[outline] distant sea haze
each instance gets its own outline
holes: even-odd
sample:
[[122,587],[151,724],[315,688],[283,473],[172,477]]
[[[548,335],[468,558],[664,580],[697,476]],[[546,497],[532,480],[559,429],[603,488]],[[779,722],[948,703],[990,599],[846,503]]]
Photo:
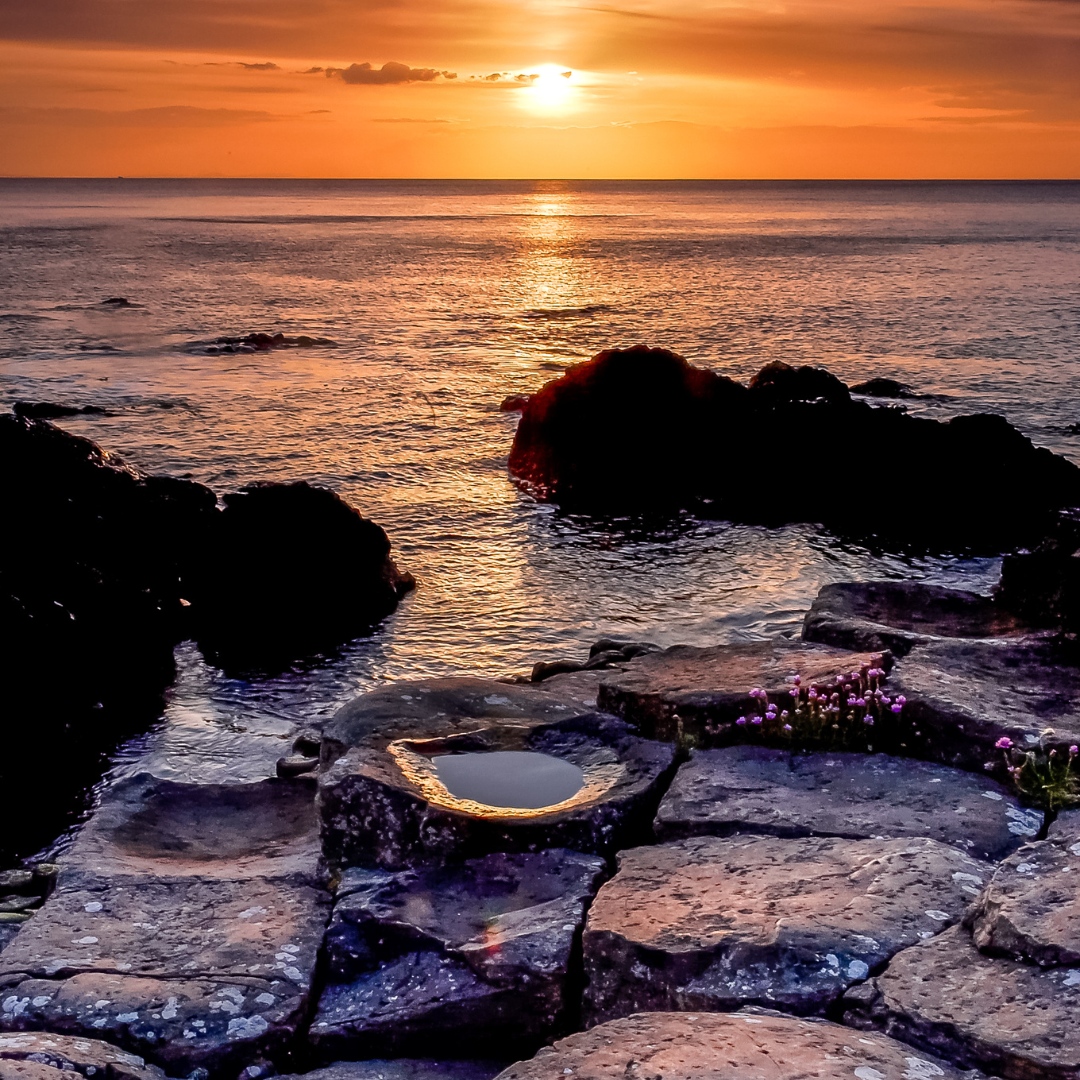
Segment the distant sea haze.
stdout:
[[[242,683],[206,666],[192,645],[179,648],[180,676],[166,713],[177,731],[175,773],[182,776],[184,739],[204,747],[236,726],[328,714],[351,696],[388,679],[453,673],[510,674],[543,659],[581,655],[601,635],[702,644],[798,632],[802,615],[822,583],[849,578],[909,577],[986,591],[997,577],[997,561],[867,551],[809,525],[767,530],[678,517],[664,522],[602,522],[567,516],[520,493],[507,479],[506,461],[517,418],[497,409],[504,396],[531,391],[604,347],[640,343],[668,346],[697,363],[745,380],[770,360],[822,364],[849,383],[886,375],[914,386],[908,409],[940,418],[972,411],[1001,412],[1036,442],[1080,462],[1080,183],[593,183],[0,180],[0,390],[5,398],[98,408],[58,422],[149,470],[193,477],[225,492],[254,479],[304,478],[329,485],[388,530],[398,559],[421,583],[375,636],[281,677]],[[889,499],[889,485],[867,448],[864,498]],[[821,488],[861,478],[804,475],[795,460],[783,482]],[[283,334],[279,348],[245,348],[250,333]]]

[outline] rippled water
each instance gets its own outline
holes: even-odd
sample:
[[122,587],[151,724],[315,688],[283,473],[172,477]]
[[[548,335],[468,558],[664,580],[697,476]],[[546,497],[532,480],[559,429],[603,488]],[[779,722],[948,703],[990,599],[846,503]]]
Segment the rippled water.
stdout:
[[[773,184],[0,181],[0,396],[102,406],[114,415],[62,422],[148,470],[191,476],[223,492],[255,479],[309,478],[332,486],[389,530],[399,561],[421,584],[377,635],[305,669],[252,683],[226,679],[186,644],[164,724],[121,756],[122,763],[149,749],[165,775],[264,776],[297,722],[327,716],[349,697],[384,680],[451,673],[510,674],[544,658],[581,654],[602,634],[700,644],[798,631],[801,615],[823,582],[904,575],[986,590],[998,571],[994,560],[908,559],[846,546],[811,525],[770,531],[685,518],[650,527],[570,518],[519,493],[507,479],[506,460],[517,417],[497,411],[505,394],[530,391],[603,347],[641,342],[672,347],[698,363],[745,380],[769,360],[822,363],[848,382],[882,374],[909,381],[923,394],[910,407],[940,417],[984,408],[1003,413],[1039,444],[1080,459],[1080,184]],[[206,355],[213,338],[260,330],[332,338],[338,345],[243,355]],[[777,483],[828,486],[840,478],[804,474],[797,459]],[[888,480],[867,456],[867,498],[889,499]],[[126,296],[138,307],[101,307],[110,296]]]

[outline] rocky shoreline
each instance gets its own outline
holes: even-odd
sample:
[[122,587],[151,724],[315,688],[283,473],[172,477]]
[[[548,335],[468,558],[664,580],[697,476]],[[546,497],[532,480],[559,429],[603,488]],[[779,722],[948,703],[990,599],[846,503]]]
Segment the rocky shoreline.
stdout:
[[[0,952],[0,1077],[52,1077],[67,1067],[90,1077],[108,1059],[107,1076],[233,1079],[291,1073],[317,1080],[518,1076],[727,1075],[718,1058],[769,1076],[949,1077],[971,1070],[1009,1078],[1080,1077],[1080,907],[1080,811],[1034,807],[999,763],[1002,738],[1035,745],[1052,722],[1057,743],[1080,737],[1080,682],[1045,664],[1046,632],[1023,632],[977,596],[916,585],[870,583],[826,588],[806,618],[806,641],[659,650],[599,643],[606,664],[515,682],[462,678],[396,683],[358,699],[300,743],[322,763],[313,774],[238,785],[174,784],[145,773],[112,789],[61,863],[54,891]],[[886,687],[906,701],[897,717],[934,733],[905,755],[780,745],[727,719],[756,699],[747,690],[835,685],[871,659],[823,639],[850,641],[860,621],[867,643],[886,632],[909,646],[873,662],[890,665]],[[458,797],[422,766],[450,754],[539,753],[580,767],[584,794],[555,806],[516,811]],[[933,664],[945,648],[977,659],[956,680],[988,707],[972,716]],[[1011,687],[978,657],[988,649],[1008,650]],[[1024,686],[1055,687],[1036,701]]]

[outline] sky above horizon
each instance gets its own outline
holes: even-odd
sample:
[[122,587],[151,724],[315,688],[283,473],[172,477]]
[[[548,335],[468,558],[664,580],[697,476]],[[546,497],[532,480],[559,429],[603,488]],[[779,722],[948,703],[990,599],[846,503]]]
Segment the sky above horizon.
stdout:
[[881,0],[744,0],[615,0],[170,0],[0,0],[0,175],[495,177],[669,178],[690,177],[1080,177],[1080,0]]

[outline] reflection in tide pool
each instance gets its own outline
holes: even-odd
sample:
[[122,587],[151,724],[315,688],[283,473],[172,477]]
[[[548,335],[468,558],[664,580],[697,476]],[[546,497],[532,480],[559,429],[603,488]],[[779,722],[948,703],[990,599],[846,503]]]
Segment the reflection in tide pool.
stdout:
[[581,790],[585,782],[583,771],[572,763],[546,754],[527,751],[494,751],[486,752],[441,755],[433,759],[437,775],[444,787],[456,798],[500,808],[537,809],[555,805],[573,797]]
[[[255,780],[286,752],[297,726],[322,723],[348,699],[387,680],[470,673],[496,677],[528,671],[536,660],[583,655],[602,636],[697,644],[796,634],[819,586],[834,580],[909,577],[986,591],[999,573],[997,561],[871,551],[803,524],[772,530],[693,520],[603,522],[565,515],[518,492],[505,473],[517,417],[498,411],[506,394],[528,392],[603,347],[640,343],[673,347],[695,362],[744,380],[770,360],[824,364],[848,383],[884,375],[915,385],[911,411],[941,417],[982,410],[1001,412],[1038,443],[1078,459],[1080,377],[1080,185],[707,184],[0,181],[0,398],[97,405],[108,413],[63,423],[149,470],[193,477],[225,493],[253,480],[304,478],[331,486],[388,530],[399,562],[420,584],[375,635],[270,678],[234,679],[207,665],[190,643],[178,649],[179,674],[160,725],[121,754],[120,769],[137,769],[148,751],[155,770],[178,778]],[[776,482],[889,500],[889,474],[875,448],[868,448],[865,473],[854,478],[804,475],[797,460]],[[218,336],[277,330],[338,343],[249,354],[207,354]],[[102,307],[109,296],[127,296],[132,307]],[[612,470],[634,470],[634,460],[612,460]]]

